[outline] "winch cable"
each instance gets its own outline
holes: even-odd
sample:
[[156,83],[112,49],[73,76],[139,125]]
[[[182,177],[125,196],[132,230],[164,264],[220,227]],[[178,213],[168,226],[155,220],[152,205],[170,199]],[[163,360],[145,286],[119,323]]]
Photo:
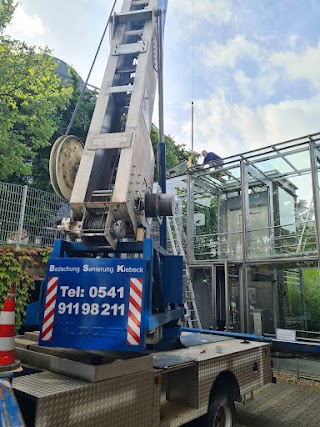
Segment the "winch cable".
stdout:
[[96,61],[102,45],[103,41],[111,20],[111,17],[113,13],[118,0],[114,0],[114,2],[109,15],[106,26],[105,27],[92,63],[87,77],[85,82],[82,88],[78,99],[74,110],[65,134],[65,136],[68,136],[72,127],[83,96],[85,89],[87,88],[88,82],[91,76],[92,71]]

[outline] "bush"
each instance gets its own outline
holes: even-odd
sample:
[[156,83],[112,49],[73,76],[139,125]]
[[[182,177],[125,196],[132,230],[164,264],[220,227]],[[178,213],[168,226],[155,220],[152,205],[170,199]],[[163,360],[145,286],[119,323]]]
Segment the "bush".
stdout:
[[36,248],[18,248],[10,246],[0,246],[0,310],[2,310],[3,305],[9,291],[11,284],[15,285],[16,315],[15,319],[16,323],[16,332],[20,329],[23,324],[26,311],[26,306],[30,297],[30,293],[35,287],[35,280],[45,276],[46,266],[50,253],[51,249]]

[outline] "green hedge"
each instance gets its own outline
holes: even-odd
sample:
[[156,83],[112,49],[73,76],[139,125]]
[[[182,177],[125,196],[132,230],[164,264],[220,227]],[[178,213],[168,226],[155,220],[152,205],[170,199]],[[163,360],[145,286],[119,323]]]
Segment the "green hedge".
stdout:
[[26,306],[30,297],[30,293],[35,287],[35,280],[45,276],[47,262],[52,249],[36,248],[18,248],[10,246],[0,246],[0,310],[2,310],[3,305],[9,291],[11,284],[15,284],[16,306],[16,330],[18,331],[23,324],[26,311]]

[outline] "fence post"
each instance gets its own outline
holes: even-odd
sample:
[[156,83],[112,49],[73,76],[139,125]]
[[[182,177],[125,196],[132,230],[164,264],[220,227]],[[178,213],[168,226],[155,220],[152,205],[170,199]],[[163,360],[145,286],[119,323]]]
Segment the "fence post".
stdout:
[[17,248],[19,248],[21,243],[22,237],[23,227],[24,223],[24,219],[26,204],[27,197],[28,187],[26,184],[23,188],[22,200],[21,205],[20,212],[19,225],[18,229],[17,244],[16,242]]

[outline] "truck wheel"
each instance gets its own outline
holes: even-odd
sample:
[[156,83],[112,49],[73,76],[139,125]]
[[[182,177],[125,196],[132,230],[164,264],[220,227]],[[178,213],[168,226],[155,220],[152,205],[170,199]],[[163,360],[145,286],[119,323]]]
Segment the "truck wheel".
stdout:
[[213,397],[209,404],[209,408],[208,413],[205,418],[205,422],[204,426],[209,427],[234,427],[235,423],[235,405],[233,400],[226,394],[218,395]]

